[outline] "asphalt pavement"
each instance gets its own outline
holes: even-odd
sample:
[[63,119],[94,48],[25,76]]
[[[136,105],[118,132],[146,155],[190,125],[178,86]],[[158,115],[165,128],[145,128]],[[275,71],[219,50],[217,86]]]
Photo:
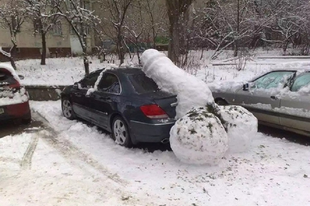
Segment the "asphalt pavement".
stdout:
[[43,127],[43,123],[34,119],[32,119],[32,122],[28,124],[24,124],[20,122],[9,121],[5,122],[0,122],[0,138],[10,135],[15,135],[20,134],[24,132],[31,132],[39,130]]

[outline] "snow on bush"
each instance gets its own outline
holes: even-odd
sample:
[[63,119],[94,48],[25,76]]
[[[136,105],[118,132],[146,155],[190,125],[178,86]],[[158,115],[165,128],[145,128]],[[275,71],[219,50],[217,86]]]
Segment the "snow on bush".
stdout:
[[199,107],[201,108],[194,109],[189,112],[183,117],[178,120],[172,128],[170,132],[170,139],[171,147],[177,157],[183,162],[193,164],[205,164],[214,165],[218,164],[221,159],[224,155],[228,149],[228,137],[226,132],[218,117],[208,111],[206,107]]
[[154,80],[158,85],[161,90],[172,93],[177,95],[178,103],[176,110],[177,118],[181,118],[189,111],[193,108],[207,105],[214,102],[212,94],[206,83],[192,75],[179,68],[164,54],[153,49],[149,49],[144,52],[141,57],[141,61],[143,65],[142,69],[146,75]]
[[224,127],[226,128],[229,139],[229,151],[233,153],[244,152],[249,148],[253,135],[257,132],[258,123],[257,119],[254,115],[244,108],[240,106],[230,105],[228,106],[219,106],[219,114],[224,122],[225,120]]

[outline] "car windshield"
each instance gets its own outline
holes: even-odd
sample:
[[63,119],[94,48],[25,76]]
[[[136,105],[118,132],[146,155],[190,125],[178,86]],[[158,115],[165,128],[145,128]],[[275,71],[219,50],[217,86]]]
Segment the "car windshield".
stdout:
[[271,72],[255,80],[252,85],[252,88],[261,89],[267,89],[276,88],[287,82],[288,78],[292,76],[295,73],[291,71],[277,71],[275,72]]
[[159,89],[157,85],[154,81],[153,79],[147,77],[145,74],[141,73],[142,74],[134,74],[129,76],[129,78],[136,92],[140,94],[144,93],[155,92],[153,91],[158,91]]

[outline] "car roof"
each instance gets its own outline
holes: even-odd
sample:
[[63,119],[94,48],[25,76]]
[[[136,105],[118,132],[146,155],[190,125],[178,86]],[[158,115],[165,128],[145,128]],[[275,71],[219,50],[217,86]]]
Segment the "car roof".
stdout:
[[142,68],[135,67],[137,68],[127,67],[124,68],[122,67],[118,68],[116,68],[109,71],[111,71],[116,74],[122,73],[123,74],[138,74],[142,72],[143,74]]
[[[106,72],[108,72],[118,75],[125,74],[127,75],[138,74],[145,73],[143,72],[141,67],[115,67],[117,68],[107,69]],[[92,73],[96,73],[100,72],[104,70],[104,67],[103,69],[99,69],[92,72]]]

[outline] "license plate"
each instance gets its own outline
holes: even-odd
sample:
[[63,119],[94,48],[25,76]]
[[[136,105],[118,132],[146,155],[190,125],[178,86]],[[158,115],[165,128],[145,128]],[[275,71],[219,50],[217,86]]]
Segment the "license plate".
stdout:
[[2,108],[0,108],[0,114],[3,114],[4,113],[4,109]]

